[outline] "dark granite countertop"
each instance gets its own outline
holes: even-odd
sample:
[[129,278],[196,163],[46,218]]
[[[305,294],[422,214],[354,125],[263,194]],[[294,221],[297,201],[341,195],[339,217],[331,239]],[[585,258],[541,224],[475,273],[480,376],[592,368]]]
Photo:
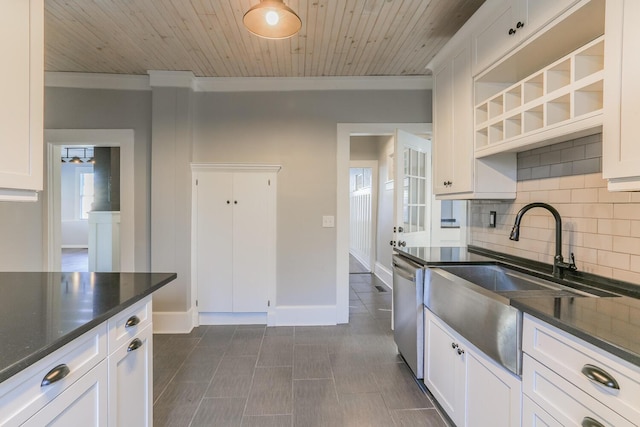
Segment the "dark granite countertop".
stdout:
[[49,272],[0,272],[0,383],[49,354],[165,285],[177,277],[175,273],[71,273]]
[[614,293],[614,296],[594,297],[536,297],[510,298],[510,305],[518,309],[582,339],[631,363],[640,366],[640,285],[631,284],[582,273],[574,273],[566,280],[557,280],[550,277],[551,266],[474,248],[430,248],[417,247],[413,248],[396,248],[397,252],[421,264],[428,266],[436,266],[450,264],[476,264],[491,263],[514,267],[522,271],[530,271],[535,274],[568,286],[579,288],[584,285]]

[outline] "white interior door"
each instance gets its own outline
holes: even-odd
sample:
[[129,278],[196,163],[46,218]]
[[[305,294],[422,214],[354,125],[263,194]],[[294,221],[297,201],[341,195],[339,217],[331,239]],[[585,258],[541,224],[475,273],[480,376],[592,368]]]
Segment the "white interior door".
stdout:
[[431,144],[429,140],[401,130],[397,129],[395,133],[394,152],[394,227],[395,245],[401,247],[430,246],[430,228],[432,211]]
[[395,245],[401,247],[436,247],[465,246],[467,201],[437,201],[433,193],[431,144],[430,140],[398,129],[395,136],[394,159],[394,228],[394,237]]

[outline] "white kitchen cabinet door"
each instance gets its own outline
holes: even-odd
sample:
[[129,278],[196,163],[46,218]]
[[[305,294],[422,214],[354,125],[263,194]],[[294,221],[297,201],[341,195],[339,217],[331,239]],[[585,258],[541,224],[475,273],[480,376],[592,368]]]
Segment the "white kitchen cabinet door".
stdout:
[[[230,170],[226,166],[219,170],[214,165],[194,167],[194,203],[195,266],[194,271],[197,288],[198,313],[267,313],[269,305],[269,291],[275,288],[276,173],[268,170]],[[235,319],[227,315],[226,319]]]
[[640,2],[633,0],[606,1],[606,24],[604,100],[603,153],[603,177],[609,180],[608,187],[610,191],[640,191],[640,147],[637,136],[637,125],[640,121],[640,101],[637,96],[640,91],[640,81],[637,76],[640,71],[640,57],[637,52],[640,45],[640,27],[637,23],[640,18]]
[[153,386],[152,382],[153,368],[152,370],[153,350],[152,325],[148,325],[132,339],[110,354],[108,361],[109,367],[109,426],[114,427],[133,425],[141,427],[152,425]]
[[483,427],[487,426],[508,427],[520,425],[521,419],[521,394],[522,388],[520,379],[498,365],[477,349],[430,311],[425,309],[425,355],[424,382],[437,401],[458,427]]
[[462,48],[458,49],[450,59],[445,61],[435,73],[434,106],[434,191],[436,195],[473,192],[473,173],[474,169],[473,148],[473,129],[472,80],[470,70],[470,49],[467,42]]
[[466,347],[466,399],[467,404],[466,413],[467,427],[482,427],[486,426],[499,427],[519,426],[521,419],[521,381],[517,378],[481,354]]
[[4,0],[0,15],[0,52],[5,60],[0,70],[0,92],[2,96],[0,103],[0,150],[4,153],[0,157],[0,200],[37,200],[36,192],[43,189],[43,118],[44,62],[44,0]]
[[202,312],[232,312],[233,306],[233,172],[217,172],[215,173],[199,173],[197,179],[197,203],[195,217],[197,254],[196,263],[196,274],[198,297],[198,309]]
[[580,0],[503,0],[493,2],[487,6],[493,8],[492,18],[488,20],[475,31],[473,38],[473,76],[477,75],[514,49],[571,6]]
[[516,154],[498,156],[488,159],[474,159],[473,98],[473,81],[471,73],[471,55],[469,39],[465,39],[458,49],[448,49],[454,53],[444,58],[439,58],[434,73],[434,131],[433,146],[434,192],[439,199],[514,199],[516,190]]
[[457,426],[465,426],[465,359],[457,354],[459,343],[441,324],[429,310],[425,310],[425,353],[424,380],[425,384],[441,406]]
[[102,427],[107,426],[107,389],[108,375],[107,360],[103,361],[69,387],[37,413],[22,425],[26,427]]
[[234,204],[233,209],[233,299],[232,312],[267,312],[267,289],[266,282],[272,274],[273,264],[275,257],[275,243],[272,237],[275,221],[275,195],[272,184],[275,179],[275,174],[255,173],[235,173],[233,181]]

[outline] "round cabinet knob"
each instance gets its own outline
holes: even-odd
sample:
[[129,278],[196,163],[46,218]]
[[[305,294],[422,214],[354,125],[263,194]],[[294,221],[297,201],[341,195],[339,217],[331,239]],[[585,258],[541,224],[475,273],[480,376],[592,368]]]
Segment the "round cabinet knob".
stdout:
[[226,204],[230,204],[230,201],[228,200],[227,199]]
[[465,353],[466,352],[462,349],[458,348],[457,351],[458,355],[461,355]]
[[524,22],[519,21],[516,26],[516,28],[519,28],[517,29],[524,27]]
[[454,350],[455,349],[458,348],[458,344],[457,343],[453,343],[452,341],[451,346]]
[[509,35],[514,35],[516,32],[516,30],[512,28],[510,28],[508,32]]

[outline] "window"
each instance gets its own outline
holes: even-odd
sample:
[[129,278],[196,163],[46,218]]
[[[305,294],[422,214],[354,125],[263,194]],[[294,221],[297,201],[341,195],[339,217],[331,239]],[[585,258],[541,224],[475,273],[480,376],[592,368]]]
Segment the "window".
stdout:
[[80,212],[78,212],[79,219],[88,219],[88,212],[91,211],[94,198],[94,172],[81,172],[79,175],[79,204]]

